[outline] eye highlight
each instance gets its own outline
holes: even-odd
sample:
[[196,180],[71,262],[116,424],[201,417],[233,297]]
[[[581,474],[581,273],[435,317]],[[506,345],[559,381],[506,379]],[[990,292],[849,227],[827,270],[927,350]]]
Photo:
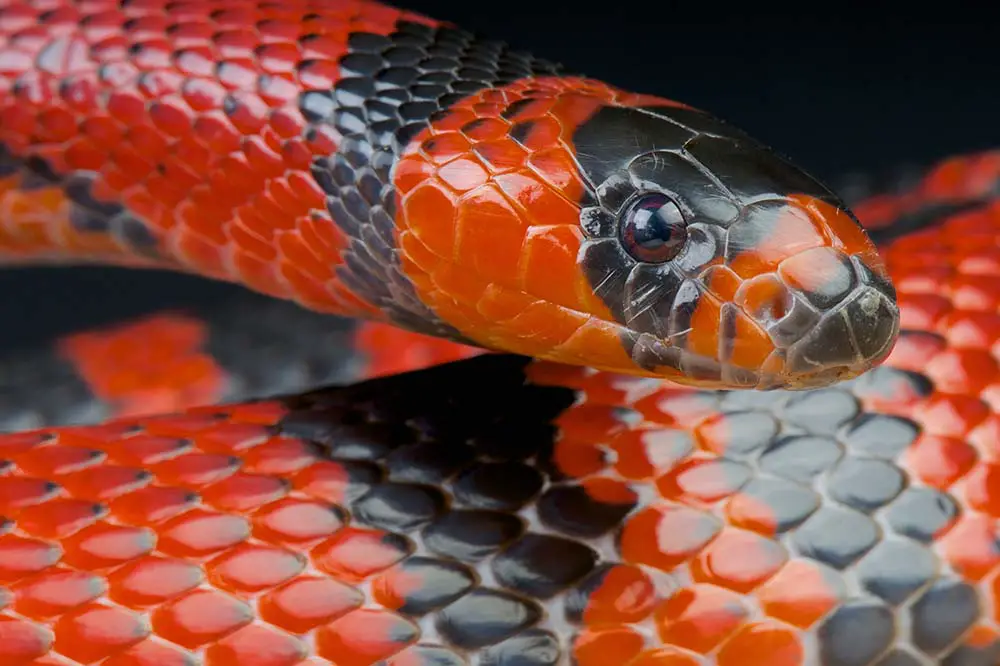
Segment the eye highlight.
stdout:
[[668,197],[659,193],[648,193],[640,196],[627,206],[622,215],[620,229],[621,241],[626,252],[638,261],[648,263],[663,263],[675,257],[680,251],[687,239],[687,223],[679,207]]

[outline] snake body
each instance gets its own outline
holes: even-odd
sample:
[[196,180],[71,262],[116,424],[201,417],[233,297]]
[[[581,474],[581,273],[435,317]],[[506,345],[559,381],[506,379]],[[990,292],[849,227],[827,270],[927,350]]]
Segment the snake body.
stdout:
[[[0,255],[5,262],[96,262],[170,269],[237,283],[322,313],[356,318],[493,352],[415,372],[299,394],[124,417],[98,425],[32,430],[0,436],[0,660],[3,664],[496,665],[652,666],[996,664],[1000,657],[994,585],[1000,559],[994,498],[996,343],[997,193],[1000,163],[995,154],[954,158],[902,191],[868,199],[851,210],[834,192],[743,132],[685,104],[617,89],[425,17],[367,1],[5,0],[0,7]],[[100,363],[115,347],[76,345],[67,351]]]

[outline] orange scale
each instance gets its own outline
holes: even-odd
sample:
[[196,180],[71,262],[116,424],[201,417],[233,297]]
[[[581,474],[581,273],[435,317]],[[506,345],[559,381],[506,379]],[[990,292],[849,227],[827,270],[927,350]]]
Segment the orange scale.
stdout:
[[477,143],[472,150],[494,174],[502,174],[523,167],[526,153],[524,148],[512,141],[504,139]]
[[643,652],[632,660],[628,662],[627,666],[699,666],[701,662],[692,655],[688,654],[681,650],[674,648],[659,648],[650,650]]
[[628,563],[643,564],[665,571],[669,571],[695,557],[718,535],[722,528],[718,520],[710,514],[679,505],[662,504],[647,507],[631,515],[624,524],[620,540],[620,548],[623,559]]
[[585,628],[574,637],[571,650],[574,663],[580,666],[606,666],[607,655],[613,655],[623,663],[632,664],[631,660],[636,658],[642,650],[645,644],[645,638],[631,627],[607,626]]
[[979,513],[969,512],[959,517],[946,533],[938,538],[935,543],[938,551],[955,572],[967,581],[978,582],[994,572],[1000,564],[1000,553],[996,546],[996,518]]
[[996,277],[991,275],[958,275],[951,280],[948,289],[954,307],[962,310],[988,312],[995,313],[1000,305],[1000,289],[997,289]]
[[993,411],[985,420],[969,433],[967,441],[974,446],[980,460],[992,463],[1000,461],[1000,416],[997,412],[1000,407],[1000,385],[993,385],[986,387],[980,395],[991,407]]
[[356,584],[387,569],[401,561],[411,554],[413,547],[410,542],[399,538],[391,538],[386,533],[376,530],[349,527],[345,527],[313,548],[309,554],[315,567],[342,581]]
[[532,152],[546,149],[551,147],[559,141],[564,131],[558,119],[550,115],[551,116],[543,116],[531,121],[530,128],[526,135],[519,142],[527,149]]
[[114,525],[102,522],[85,528],[63,540],[62,545],[64,552],[63,561],[78,569],[87,570],[96,570],[119,566],[129,561],[151,553],[156,546],[156,534],[150,528]]
[[949,217],[940,228],[939,232],[942,237],[948,238],[951,247],[961,247],[965,245],[973,247],[982,247],[981,243],[968,243],[968,237],[983,234],[995,234],[997,230],[996,222],[992,218],[989,207],[977,208],[971,210],[957,213]]
[[287,497],[268,504],[261,508],[253,517],[254,526],[253,531],[255,537],[276,544],[297,546],[311,544],[336,534],[345,526],[345,519],[338,508],[319,501],[300,498]]
[[[262,43],[255,51],[258,64],[265,73],[279,75],[287,73],[302,57],[301,51],[295,43],[299,35],[300,27],[298,23],[274,21],[269,21],[261,25],[266,28],[261,32]],[[289,41],[266,43],[272,39],[280,39]],[[279,29],[283,34],[278,34]]]
[[800,666],[805,660],[804,649],[799,636],[795,630],[777,623],[766,620],[747,625],[722,647],[716,657],[718,666]]
[[[214,70],[214,60],[216,56],[208,45],[182,39],[175,41],[177,49],[174,56],[174,66],[179,73],[187,77],[182,87],[185,92],[205,86],[211,88],[222,89],[211,80]],[[222,94],[215,94],[211,96],[217,103],[205,106],[209,108],[218,108],[221,104]],[[197,109],[204,108],[201,104],[192,107]]]
[[287,491],[287,484],[281,479],[269,476],[255,475],[238,472],[214,483],[201,491],[202,501],[222,511],[245,511],[256,508],[265,503],[283,497]]
[[71,429],[66,429],[55,439],[46,433],[37,431],[5,434],[0,443],[0,455],[6,459],[11,457],[28,455],[32,451],[42,448],[50,442],[62,442],[64,433],[71,437]]
[[182,98],[173,98],[165,97],[152,102],[148,107],[148,116],[154,127],[169,137],[176,138],[187,136],[192,132],[192,112]]
[[197,558],[211,556],[243,542],[250,536],[250,526],[244,517],[218,513],[201,508],[195,508],[165,521],[159,528],[158,550],[164,554],[180,557]]
[[258,606],[261,618],[274,625],[295,633],[305,633],[319,626],[330,622],[360,607],[364,601],[364,597],[357,589],[328,578],[319,578],[308,576],[301,576],[263,595],[258,602]]
[[949,437],[963,437],[985,419],[990,413],[989,407],[976,396],[934,393],[914,410],[913,418],[922,425],[927,433]]
[[204,273],[207,277],[223,277],[227,275],[225,256],[226,252],[225,248],[211,242],[190,231],[181,230],[175,235],[173,245],[175,249],[174,253],[182,263]]
[[108,93],[105,108],[110,116],[124,125],[129,126],[136,124],[136,121],[145,116],[145,102],[136,90],[120,89]]
[[536,151],[529,156],[528,163],[531,167],[549,186],[562,193],[569,198],[578,197],[584,190],[584,185],[573,160],[572,151],[565,146],[559,145],[548,149]]
[[587,317],[574,311],[559,307],[547,302],[535,300],[517,292],[494,288],[487,291],[478,305],[479,314],[493,322],[503,322],[505,328],[493,340],[500,340],[499,347],[507,347],[507,341],[517,346],[515,351],[532,356],[543,356],[564,345],[587,324]]
[[563,438],[555,442],[552,457],[552,464],[559,473],[569,478],[582,478],[598,473],[607,467],[607,455],[602,447],[594,443],[575,441]]
[[101,505],[88,501],[69,498],[56,498],[43,503],[25,507],[17,517],[18,528],[25,533],[40,537],[61,539],[88,526],[95,524],[100,518],[103,512]]
[[966,349],[956,349],[952,348],[944,351],[933,358],[925,366],[925,373],[934,383],[936,390],[945,393],[968,395],[975,395],[1000,375],[1000,366],[989,352]]
[[921,274],[926,266],[949,267],[948,275],[949,279],[956,273],[947,251],[927,251],[922,244],[938,242],[936,238],[925,239],[920,243],[916,243],[911,247],[903,249],[897,244],[909,242],[909,236],[902,239],[885,251],[886,261],[893,279],[903,279],[914,274]]
[[482,142],[504,139],[507,135],[510,125],[504,120],[500,118],[481,118],[461,128],[461,133],[478,149],[479,144]]
[[198,589],[157,608],[152,612],[150,619],[153,628],[157,635],[176,644],[188,648],[195,648],[214,642],[238,629],[251,623],[254,619],[253,609],[247,604],[218,591],[210,589]]
[[220,426],[218,413],[213,411],[203,412],[197,412],[192,410],[183,414],[165,415],[151,415],[142,419],[141,426],[145,433],[156,436],[177,437],[187,437],[201,433],[211,428],[216,428]]
[[735,493],[751,479],[751,470],[740,463],[714,457],[689,459],[679,463],[655,482],[661,497],[681,502],[701,504],[712,504]]
[[1000,632],[995,627],[984,624],[977,624],[970,629],[963,637],[962,644],[970,647],[982,649],[986,651],[992,650],[994,646],[1000,638]]
[[460,113],[449,113],[447,117],[451,122],[447,126],[435,124],[434,128],[438,132],[423,141],[419,146],[420,153],[405,152],[402,161],[422,158],[439,167],[466,155],[470,152],[472,144],[463,136],[455,130],[459,127],[450,127],[459,120]]
[[403,617],[383,611],[372,609],[359,609],[317,630],[316,639],[317,652],[328,659],[335,660],[338,666],[369,666],[397,653],[418,640],[420,633],[419,627]]
[[304,306],[308,309],[315,309],[321,312],[341,312],[342,309],[330,293],[329,284],[319,281],[297,269],[292,265],[283,261],[280,266],[281,275],[290,287],[290,294],[299,304]]
[[77,121],[74,113],[64,108],[50,108],[39,113],[36,121],[38,129],[37,139],[44,142],[62,143],[70,140],[78,133]]
[[320,259],[311,247],[306,244],[299,234],[294,233],[281,233],[277,239],[277,248],[285,260],[294,264],[296,269],[317,282],[332,279],[334,274],[331,266]]
[[466,269],[484,280],[510,286],[516,285],[518,281],[517,269],[527,230],[526,220],[515,210],[495,184],[486,184],[461,199],[457,209],[457,217],[453,220],[455,240],[455,255]]
[[942,334],[950,346],[960,349],[990,349],[995,346],[1000,338],[1000,314],[988,312],[969,312],[957,311],[949,314],[939,322]]
[[[308,173],[308,169],[304,168],[300,171],[294,171],[286,175],[286,181],[291,195],[295,197],[301,207],[308,210],[310,215],[309,219],[314,222],[327,217],[320,218],[312,209],[321,209],[325,206],[326,196],[312,176]],[[294,146],[302,145],[295,141]]]
[[244,137],[241,144],[242,150],[247,159],[249,165],[257,172],[258,177],[267,179],[276,178],[284,174],[285,166],[279,152],[264,139],[260,132],[250,136]]
[[157,525],[181,514],[193,507],[197,501],[197,496],[190,492],[182,489],[159,486],[147,486],[147,487],[121,496],[108,502],[110,514],[124,523],[136,525]]
[[979,463],[966,475],[964,486],[964,496],[971,507],[985,514],[996,518],[1000,517],[1000,464]]
[[938,329],[938,322],[955,309],[949,298],[935,294],[899,294],[897,300],[900,311],[900,328],[905,329],[911,329],[921,331],[932,331]]
[[[471,144],[457,132],[463,127],[479,118],[470,108],[452,107],[444,117],[435,120],[429,130],[431,138],[424,141],[421,145],[421,152],[432,161],[437,161],[439,155],[442,159],[441,163],[453,157],[466,152]],[[440,144],[432,143],[428,146],[427,141],[436,142],[440,138],[444,142]]]
[[[152,173],[145,178],[145,186],[154,199],[170,208],[174,208],[187,197],[191,184],[179,182],[183,177],[179,175],[182,171],[169,164],[169,158],[163,158],[162,170]],[[166,175],[169,170],[170,176]]]
[[143,151],[137,146],[125,144],[124,143],[110,148],[108,158],[114,167],[128,174],[130,184],[137,183],[153,172],[156,161],[166,156]]
[[948,348],[945,340],[932,335],[909,335],[903,334],[897,341],[886,362],[893,367],[916,372],[922,373],[925,366],[936,355]]
[[304,571],[307,562],[304,557],[284,549],[260,544],[241,544],[211,561],[206,567],[209,580],[218,588],[240,595],[251,595],[274,587],[294,578]]
[[237,250],[233,252],[232,267],[234,277],[251,289],[273,296],[285,296],[284,286],[280,285],[278,270],[278,266],[269,259],[262,259],[248,254],[242,251]]
[[656,590],[652,581],[641,568],[629,565],[615,564],[604,573],[599,586],[590,593],[582,618],[584,624],[591,627],[636,623],[641,622],[652,614],[658,600]]
[[758,588],[755,595],[766,614],[802,629],[808,629],[840,604],[848,595],[845,584],[838,573],[810,559],[795,559],[787,562],[773,577]]
[[74,170],[84,170],[99,171],[108,160],[105,151],[92,140],[80,137],[73,140],[65,149],[65,159],[68,166]]
[[717,585],[744,594],[748,593],[776,574],[788,559],[788,553],[779,541],[748,531],[734,529],[726,527],[721,533],[691,564],[691,574],[693,579]]
[[53,648],[62,655],[82,663],[95,663],[140,642],[149,635],[150,631],[142,616],[125,609],[108,607],[95,603],[91,603],[61,616],[52,627],[55,637]]
[[666,428],[653,428],[646,430],[628,430],[615,437],[611,445],[616,453],[614,465],[615,471],[624,478],[635,480],[646,480],[665,473],[671,470],[688,456],[692,448],[691,437],[683,431]]
[[709,653],[736,631],[747,619],[749,613],[739,595],[729,590],[709,585],[698,584],[678,590],[673,596],[659,604],[655,612],[655,622],[657,633],[663,643],[684,648],[702,654]]
[[469,192],[486,184],[490,180],[490,175],[480,162],[471,156],[461,156],[440,167],[437,172],[437,178],[453,190],[460,193]]
[[893,282],[898,294],[938,294],[941,290],[941,285],[948,282],[954,272],[949,266],[927,266],[920,273],[912,274],[903,273],[893,278]]
[[137,468],[106,464],[94,469],[88,469],[66,475],[59,479],[60,485],[74,497],[96,501],[102,501],[128,493],[143,487],[152,482],[152,476],[145,471]]
[[193,413],[197,413],[199,409],[204,409],[206,413],[213,414],[221,413],[233,423],[241,424],[266,426],[275,424],[289,412],[288,407],[280,401],[261,401],[232,405],[222,408],[215,406],[207,406],[190,410]]
[[480,118],[495,118],[500,116],[504,109],[500,100],[494,101],[485,101],[473,104],[471,108],[473,113]]
[[605,443],[626,427],[617,415],[614,407],[584,403],[573,407],[559,415],[554,422],[560,429],[562,437],[580,442]]
[[[263,182],[262,176],[257,172],[243,153],[234,153],[227,155],[221,159],[216,168],[209,177],[209,183],[214,186],[220,186],[240,192],[242,201],[247,192],[255,192],[259,190]],[[251,210],[248,205],[247,210]]]
[[227,454],[239,452],[258,445],[269,440],[272,431],[262,425],[227,422],[206,424],[207,428],[198,428],[195,438],[198,448],[205,452]]
[[696,426],[705,419],[718,413],[718,405],[717,400],[708,394],[684,389],[675,391],[671,389],[665,389],[636,402],[633,408],[642,413],[649,421],[686,428],[691,428]]
[[204,662],[206,666],[228,666],[232,664],[243,666],[298,666],[309,653],[308,645],[301,639],[264,625],[248,625],[210,645],[205,651]]
[[192,658],[191,653],[180,647],[162,641],[155,638],[148,638],[124,651],[112,656],[101,662],[101,666],[189,666]]
[[[30,619],[43,620],[54,618],[82,605],[100,598],[106,592],[106,583],[102,578],[89,573],[60,567],[54,567],[38,575],[11,586],[9,590],[13,595],[12,609],[18,614]],[[3,638],[3,625],[0,623],[0,643]],[[0,657],[4,654],[0,646]]]
[[300,62],[296,68],[299,82],[305,90],[331,90],[340,77],[340,65],[334,60],[321,58]]
[[62,552],[58,544],[35,538],[29,538],[11,534],[2,534],[0,538],[0,581],[7,582],[16,582],[43,571],[58,563],[61,558]]
[[[66,474],[93,466],[105,460],[106,454],[100,450],[91,447],[100,446],[102,442],[89,440],[75,440],[71,433],[68,437],[60,437],[59,444],[49,444],[41,446],[33,446],[20,453],[11,450],[9,454],[20,470],[26,474],[41,477],[30,481],[41,482],[42,478]],[[6,497],[8,492],[4,488],[0,493],[0,498]],[[10,479],[0,479],[1,483]]]
[[242,463],[238,458],[231,456],[194,452],[170,459],[151,466],[150,470],[160,483],[193,490],[226,478],[238,471]]
[[[298,217],[308,215],[310,209],[304,202],[297,199],[288,184],[286,175],[268,180],[266,188],[266,195],[268,202],[282,211],[282,220],[290,219],[285,228],[290,230],[295,229]],[[284,153],[282,152],[281,156],[284,161]]]
[[204,581],[204,575],[200,566],[186,561],[168,558],[157,555],[150,555],[138,559],[107,573],[108,595],[114,602],[133,609],[143,609],[157,606],[199,587]]
[[[437,257],[450,258],[454,256],[456,230],[454,226],[454,217],[456,213],[456,203],[451,195],[431,181],[411,191],[403,200],[403,224]],[[405,173],[399,177],[405,178]]]
[[280,151],[283,161],[292,169],[308,171],[313,159],[313,154],[302,140],[292,139],[287,139],[281,147]]
[[179,139],[174,146],[173,155],[188,171],[203,179],[206,174],[213,170],[220,159],[218,155],[214,153],[200,141],[199,137],[191,135]]
[[[298,230],[302,240],[309,249],[329,264],[338,266],[343,260],[339,253],[347,244],[346,237],[332,222],[328,217],[313,214],[307,217],[303,216],[297,219],[295,225]],[[306,190],[296,191],[296,195],[308,200],[309,196]]]
[[924,483],[944,491],[973,468],[977,460],[976,450],[962,439],[926,434],[921,434],[907,449],[903,455],[903,462],[907,471]]
[[953,270],[966,275],[1000,275],[1000,251],[993,244],[989,246],[972,249],[956,259]]

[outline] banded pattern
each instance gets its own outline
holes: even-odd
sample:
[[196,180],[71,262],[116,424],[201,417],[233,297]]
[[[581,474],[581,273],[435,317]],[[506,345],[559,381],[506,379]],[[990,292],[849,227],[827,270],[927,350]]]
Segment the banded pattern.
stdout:
[[629,92],[584,77],[562,75],[558,66],[440,23],[371,2],[192,0],[118,3],[110,0],[7,0],[0,8],[0,211],[0,256],[6,261],[95,261],[175,269],[232,282],[324,312],[366,318],[484,348],[721,388],[811,387],[854,376],[883,359],[899,332],[895,294],[877,252],[843,202],[829,189],[744,133],[682,103]]

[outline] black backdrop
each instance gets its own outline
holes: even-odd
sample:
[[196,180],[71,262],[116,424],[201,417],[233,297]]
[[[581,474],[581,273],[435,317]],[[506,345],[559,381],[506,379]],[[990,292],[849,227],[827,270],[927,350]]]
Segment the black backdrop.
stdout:
[[[568,69],[630,89],[670,97],[709,110],[764,140],[822,178],[833,178],[848,171],[880,169],[907,162],[927,163],[953,153],[1000,146],[1000,49],[991,20],[964,11],[960,3],[934,4],[935,16],[913,16],[912,3],[853,11],[849,5],[802,2],[795,11],[770,9],[756,2],[738,8],[726,3],[647,3],[605,1],[593,4],[527,0],[400,0],[398,4],[508,42],[516,47],[565,64]],[[68,331],[163,307],[225,299],[234,292],[230,287],[160,273],[93,268],[0,270],[0,355]],[[908,7],[904,16],[892,7]]]

